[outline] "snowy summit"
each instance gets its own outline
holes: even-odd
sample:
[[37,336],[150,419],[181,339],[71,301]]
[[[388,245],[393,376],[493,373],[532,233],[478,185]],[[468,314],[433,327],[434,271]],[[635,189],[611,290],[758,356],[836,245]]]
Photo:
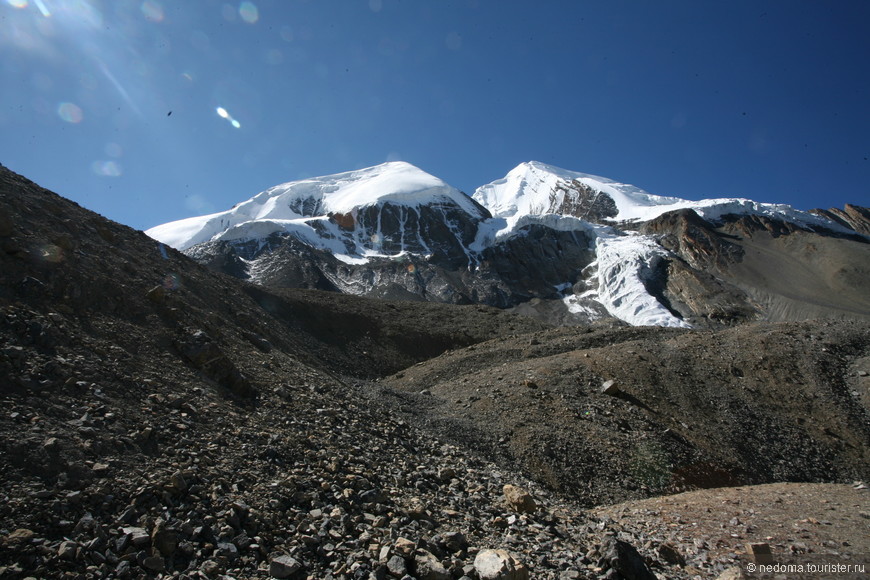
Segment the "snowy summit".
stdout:
[[468,196],[437,178],[406,162],[389,162],[374,167],[280,184],[264,191],[227,211],[185,219],[157,226],[146,231],[149,236],[182,251],[198,244],[210,241],[248,239],[263,237],[278,231],[309,237],[316,234],[312,231],[312,221],[324,221],[331,215],[351,215],[365,207],[382,204],[414,208],[434,204],[448,204],[456,206],[473,216],[482,216],[481,209]]

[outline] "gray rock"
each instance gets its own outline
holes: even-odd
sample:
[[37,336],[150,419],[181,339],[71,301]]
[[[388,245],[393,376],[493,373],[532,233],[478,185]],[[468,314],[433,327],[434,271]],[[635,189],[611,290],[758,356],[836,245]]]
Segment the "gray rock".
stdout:
[[401,557],[397,555],[393,555],[387,562],[387,570],[390,575],[400,578],[408,573],[407,566],[405,560]]
[[294,574],[302,568],[302,566],[294,557],[287,555],[281,555],[272,559],[270,563],[269,572],[272,577],[282,579],[288,578]]
[[424,550],[418,550],[414,559],[416,577],[420,580],[451,580],[451,576],[438,559],[431,552]]

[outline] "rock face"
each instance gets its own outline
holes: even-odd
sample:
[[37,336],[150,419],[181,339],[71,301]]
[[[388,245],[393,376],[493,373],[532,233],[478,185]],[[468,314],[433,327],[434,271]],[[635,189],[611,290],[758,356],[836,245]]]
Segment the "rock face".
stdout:
[[831,208],[827,210],[819,209],[809,210],[813,213],[820,215],[851,229],[860,234],[866,235],[870,235],[870,208],[849,204],[845,204],[844,209],[835,208]]

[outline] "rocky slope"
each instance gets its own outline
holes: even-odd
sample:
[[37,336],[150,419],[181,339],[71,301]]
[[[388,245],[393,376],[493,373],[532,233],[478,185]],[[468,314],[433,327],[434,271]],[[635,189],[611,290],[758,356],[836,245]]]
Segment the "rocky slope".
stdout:
[[[265,289],[216,273],[144,235],[100,217],[0,167],[0,436],[0,576],[12,578],[418,578],[522,578],[717,577],[745,557],[739,546],[700,557],[698,545],[669,537],[671,528],[629,508],[618,516],[588,514],[581,506],[730,481],[746,483],[787,479],[848,483],[867,474],[868,345],[866,324],[758,326],[721,333],[600,326],[559,329],[488,307],[369,300],[327,292]],[[867,554],[865,545],[831,547],[827,536],[776,541],[819,555]],[[765,537],[732,521],[731,507],[698,495],[724,530],[752,542]],[[827,520],[865,538],[867,519],[832,513]],[[574,467],[574,486],[557,472],[565,460],[579,457],[572,444],[593,456]],[[866,503],[865,490],[849,487],[849,501]],[[759,458],[756,445],[771,449]],[[736,431],[749,434],[742,445]]]

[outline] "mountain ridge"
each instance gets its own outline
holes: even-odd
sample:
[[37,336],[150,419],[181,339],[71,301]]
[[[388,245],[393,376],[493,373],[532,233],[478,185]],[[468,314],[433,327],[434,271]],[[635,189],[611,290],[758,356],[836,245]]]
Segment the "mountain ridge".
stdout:
[[[520,164],[503,178],[478,188],[471,197],[406,162],[390,162],[371,168],[277,185],[225,212],[170,223],[148,230],[149,235],[183,249],[190,255],[225,272],[266,285],[310,287],[380,297],[460,303],[482,303],[504,308],[523,307],[523,311],[571,323],[587,322],[605,316],[634,325],[688,326],[726,324],[758,319],[788,319],[811,315],[869,315],[870,305],[855,301],[807,310],[779,304],[792,298],[779,294],[771,298],[757,276],[734,275],[746,253],[739,249],[760,231],[810,232],[819,239],[851,239],[856,246],[869,245],[870,211],[853,205],[845,211],[802,212],[784,204],[767,204],[739,198],[723,198],[693,201],[650,194],[635,186],[533,161]],[[707,230],[702,246],[667,215],[695,215],[691,231]],[[857,263],[845,266],[854,283],[867,273],[861,265],[865,251],[849,247]],[[733,248],[714,263],[699,259],[699,249],[709,245]],[[736,233],[729,224],[757,221],[756,225]],[[690,283],[677,289],[668,272]],[[711,295],[717,306],[703,304]],[[538,309],[538,299],[549,303]]]

